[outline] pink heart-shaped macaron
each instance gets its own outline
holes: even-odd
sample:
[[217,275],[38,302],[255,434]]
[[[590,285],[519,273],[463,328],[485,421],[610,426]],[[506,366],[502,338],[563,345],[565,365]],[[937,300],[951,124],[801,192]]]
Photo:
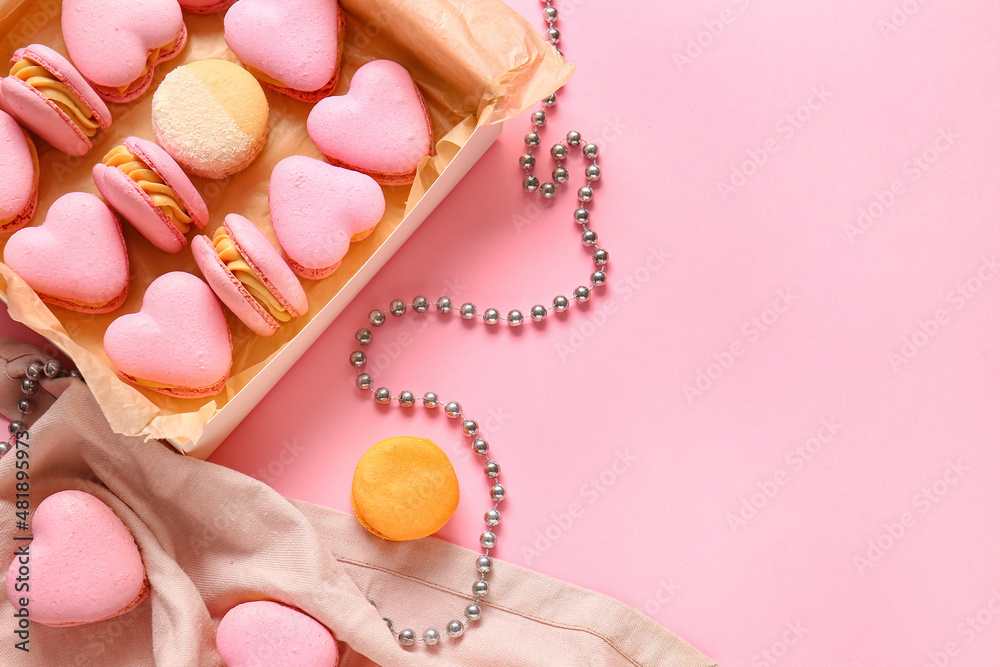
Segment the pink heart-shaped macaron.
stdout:
[[31,620],[50,626],[67,626],[95,622],[125,613],[141,603],[148,593],[149,587],[140,553],[128,529],[109,507],[95,497],[78,489],[54,493],[39,504],[32,518],[33,540],[28,544],[21,543],[8,570],[6,584],[8,597],[15,608],[20,608],[21,598],[28,599]]
[[275,85],[269,81],[263,81],[269,87],[303,101],[316,102],[332,93],[339,77],[341,47],[344,19],[337,0],[238,0],[227,12],[224,19],[225,39],[227,44],[244,65],[283,85]]
[[350,242],[362,239],[377,225],[385,210],[385,200],[381,188],[371,177],[358,172],[333,166],[316,159],[303,156],[290,156],[280,161],[273,170],[268,191],[272,226],[289,264],[298,275],[311,279],[323,278],[335,270],[347,252]]
[[334,637],[325,626],[299,610],[271,601],[253,601],[237,605],[222,618],[216,634],[216,646],[225,664],[230,667],[249,667],[253,665],[266,665],[270,667],[337,667],[339,655]]
[[219,393],[228,377],[232,362],[231,336],[223,309],[209,286],[192,274],[177,271],[163,274],[151,283],[144,294],[140,312],[118,317],[106,330],[104,341],[105,352],[120,376],[129,381],[165,394],[186,398],[194,398]]
[[126,297],[129,283],[129,268],[126,248],[118,219],[102,200],[89,193],[74,192],[62,196],[51,205],[41,226],[24,228],[13,234],[4,249],[4,262],[37,292],[43,301],[76,311],[95,313],[111,312],[120,306]]
[[412,182],[420,159],[432,153],[433,129],[423,97],[405,68],[390,60],[374,60],[357,69],[346,94],[323,99],[311,111],[307,120],[307,130],[311,139],[332,164],[358,170],[371,176],[381,184],[394,185]]
[[[176,55],[186,44],[187,34],[180,5],[176,0],[64,0],[62,4],[61,21],[63,37],[70,56],[79,71],[95,85],[95,89],[106,99],[116,102],[127,102],[140,96],[149,87],[155,65]],[[150,53],[156,49],[162,49],[149,63]]]
[[28,223],[34,214],[37,202],[37,192],[39,183],[37,157],[32,140],[11,116],[0,110],[0,154],[3,158],[0,162],[0,233],[7,233],[15,231]]

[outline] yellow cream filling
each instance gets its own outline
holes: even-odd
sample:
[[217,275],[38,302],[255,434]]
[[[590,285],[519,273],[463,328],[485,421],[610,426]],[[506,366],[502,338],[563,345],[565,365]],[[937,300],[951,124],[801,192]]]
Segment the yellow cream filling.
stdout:
[[[40,174],[40,170],[37,152],[34,143],[24,130],[22,129],[26,141],[32,158],[34,174],[34,188],[38,186]],[[0,219],[0,227],[5,226],[21,215],[21,212],[12,217],[4,219]]]
[[155,206],[161,210],[182,235],[186,235],[190,230],[192,218],[181,204],[174,190],[170,187],[142,160],[122,145],[113,148],[102,160],[106,166],[118,168],[133,180],[150,198]]
[[[153,49],[149,52],[145,66],[140,74],[136,79],[137,80],[144,78],[147,73],[162,52],[168,52],[174,47],[176,40],[166,45],[155,49]],[[123,92],[132,86],[132,82],[123,86],[118,86],[117,89],[119,92]]]
[[288,322],[292,317],[274,295],[267,288],[239,252],[224,227],[219,227],[214,234],[213,243],[216,251],[227,267],[255,299],[263,305],[274,318],[280,322]]
[[21,59],[11,67],[10,74],[38,90],[48,99],[57,105],[83,132],[87,137],[93,137],[97,132],[100,126],[99,120],[94,117],[93,111],[87,108],[79,97],[74,94],[67,85],[55,78],[46,68],[27,59]]
[[253,76],[259,80],[277,87],[286,88],[292,88],[289,85],[277,80],[254,68],[247,66],[246,68]]

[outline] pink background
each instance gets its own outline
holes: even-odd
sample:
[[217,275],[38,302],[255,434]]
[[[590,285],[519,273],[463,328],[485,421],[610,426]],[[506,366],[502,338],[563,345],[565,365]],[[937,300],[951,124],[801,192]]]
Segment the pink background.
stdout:
[[[680,0],[636,6],[569,0],[559,3],[566,55],[581,68],[551,114],[545,147],[571,128],[600,143],[604,172],[591,219],[611,257],[608,288],[584,308],[514,331],[439,317],[394,319],[378,331],[370,352],[377,383],[458,401],[481,424],[509,489],[497,553],[502,558],[620,599],[665,625],[724,665],[985,665],[1000,655],[1000,572],[995,528],[997,512],[1000,289],[997,260],[998,50],[1000,7],[994,3],[848,0],[832,3]],[[380,438],[403,434],[431,437],[451,455],[462,483],[463,501],[441,537],[475,548],[488,484],[454,423],[422,408],[381,407],[355,388],[348,356],[369,310],[421,294],[522,311],[584,282],[592,267],[571,217],[571,196],[547,206],[520,191],[523,118],[509,124],[503,137],[317,343],[213,456],[213,461],[259,477],[285,495],[349,511],[349,485],[357,458]],[[533,0],[508,0],[539,28],[541,4]],[[4,333],[32,336],[0,314]],[[580,162],[572,161],[571,191],[579,186]]]

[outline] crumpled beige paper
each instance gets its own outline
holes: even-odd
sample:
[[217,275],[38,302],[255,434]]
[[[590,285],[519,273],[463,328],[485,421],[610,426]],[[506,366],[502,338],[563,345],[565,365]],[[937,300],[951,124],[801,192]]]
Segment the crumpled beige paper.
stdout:
[[[129,435],[197,441],[207,421],[253,378],[319,310],[337,296],[346,283],[398,227],[403,218],[441,174],[478,125],[501,122],[517,114],[563,85],[575,69],[545,42],[538,31],[500,0],[341,0],[348,18],[341,77],[336,94],[345,93],[355,69],[376,57],[397,60],[409,70],[425,96],[435,129],[436,154],[422,161],[413,186],[383,187],[387,202],[386,213],[373,234],[353,246],[336,273],[321,281],[303,281],[310,303],[310,313],[291,322],[269,339],[256,336],[229,314],[234,346],[233,372],[222,393],[204,400],[176,399],[135,387],[118,379],[104,353],[102,342],[107,325],[120,315],[138,311],[144,290],[157,276],[177,269],[200,275],[188,248],[174,255],[158,251],[126,223],[123,227],[130,260],[131,286],[125,305],[109,315],[87,315],[45,305],[20,278],[0,263],[0,289],[9,303],[9,314],[63,348],[81,370],[114,430]],[[41,169],[38,210],[32,224],[40,225],[52,201],[70,191],[96,192],[90,169],[109,150],[130,135],[153,139],[150,121],[151,92],[172,68],[200,59],[217,58],[238,61],[223,40],[223,14],[203,16],[184,13],[190,41],[179,57],[157,67],[151,91],[127,105],[111,105],[113,126],[96,138],[95,147],[83,158],[67,156],[37,139]],[[210,234],[228,213],[239,213],[254,221],[275,244],[268,215],[267,184],[271,170],[281,158],[294,154],[321,157],[304,130],[310,106],[265,89],[270,106],[269,138],[262,154],[247,170],[222,181],[192,178],[209,206],[212,220],[203,232]],[[61,34],[59,0],[0,0],[0,59],[7,63],[15,49],[37,41],[67,54]]]

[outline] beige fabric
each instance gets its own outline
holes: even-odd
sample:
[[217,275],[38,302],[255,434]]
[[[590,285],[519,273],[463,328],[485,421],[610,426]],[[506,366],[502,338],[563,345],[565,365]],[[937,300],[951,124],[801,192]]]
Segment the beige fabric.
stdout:
[[[696,667],[715,664],[676,636],[620,602],[503,562],[496,563],[482,621],[459,641],[443,640],[439,647],[400,648],[381,620],[383,614],[419,631],[460,616],[473,578],[474,553],[434,538],[393,544],[371,536],[350,516],[308,503],[289,501],[256,480],[223,467],[179,455],[167,446],[113,434],[85,385],[68,379],[48,382],[33,400],[39,407],[30,418],[31,507],[56,491],[77,488],[101,498],[122,518],[139,544],[153,590],[150,598],[132,612],[108,621],[70,628],[51,628],[32,623],[29,655],[15,649],[13,631],[0,630],[0,664],[60,666],[221,665],[214,643],[215,626],[228,609],[246,600],[269,599],[296,606],[325,624],[337,637],[344,667],[379,665],[478,665],[530,667],[646,665]],[[31,361],[42,358],[35,347],[0,338],[0,410],[10,418],[20,397],[17,379]],[[14,455],[0,460],[0,566],[5,574],[14,550]],[[4,595],[0,609],[1,627],[10,627],[12,608]],[[367,599],[378,601],[378,612]]]

